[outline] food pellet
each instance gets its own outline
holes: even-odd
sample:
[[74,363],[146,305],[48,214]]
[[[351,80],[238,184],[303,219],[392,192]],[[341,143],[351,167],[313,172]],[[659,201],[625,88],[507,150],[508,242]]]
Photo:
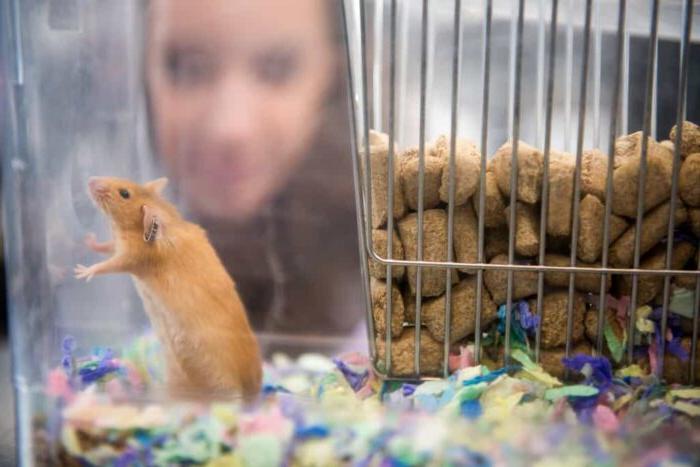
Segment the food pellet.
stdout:
[[[481,159],[481,154],[474,143],[465,139],[456,139],[454,160],[455,164],[454,183],[454,199],[455,205],[461,205],[467,202],[473,195],[478,187]],[[431,155],[442,160],[444,165],[439,193],[440,200],[447,204],[449,200],[449,173],[450,141],[444,134],[436,139],[431,149]]]
[[[402,153],[401,158],[401,177],[405,201],[409,209],[416,211],[418,208],[419,192],[419,168],[420,162],[417,148],[410,148]],[[444,160],[427,155],[424,157],[423,198],[423,209],[429,209],[437,207],[440,203],[440,199],[439,194],[444,164]]]
[[[370,136],[371,187],[372,221],[373,228],[379,228],[386,224],[387,218],[388,166],[388,137],[386,134],[370,130]],[[393,203],[393,215],[395,219],[399,219],[404,216],[406,209],[403,197],[403,192],[401,184],[400,167],[399,158],[395,149],[393,158],[394,178]],[[363,168],[364,166],[364,156],[363,158]]]
[[[519,140],[518,145],[518,152],[516,156],[517,166],[517,200],[531,204],[537,203],[540,199],[543,174],[543,155],[539,150]],[[493,166],[498,186],[501,191],[506,197],[510,197],[511,170],[512,156],[513,148],[511,142],[507,142],[497,150],[493,157]]]
[[[554,348],[562,346],[566,343],[566,336],[568,309],[568,291],[561,290],[544,294],[542,305],[541,330],[541,348]],[[581,294],[575,292],[573,296],[572,338],[572,342],[576,343],[582,340],[584,333],[584,317],[586,310],[585,302]],[[536,299],[533,298],[528,301],[529,306],[531,310],[536,310]]]
[[[381,258],[387,258],[387,243],[388,235],[386,230],[376,229],[372,231],[372,243],[375,251]],[[386,279],[386,265],[380,263],[370,258],[369,265],[370,276],[381,279]],[[400,260],[404,260],[404,249],[395,229],[392,238],[392,259]],[[405,268],[404,266],[393,266],[391,275],[395,279],[400,279],[403,277]]]
[[[500,227],[506,224],[506,219],[503,213],[506,207],[505,201],[498,187],[495,174],[491,168],[485,174],[485,185],[484,223],[485,227],[490,228]],[[473,205],[475,213],[479,214],[479,191],[477,190],[472,197]],[[490,163],[489,167],[493,166]]]
[[[390,374],[397,376],[410,376],[417,373],[414,363],[415,357],[415,328],[408,328],[396,339],[392,339],[391,346]],[[437,341],[425,329],[420,332],[420,374],[437,376],[442,374],[443,366],[443,344]],[[386,343],[384,338],[377,337],[376,341],[377,353],[377,366],[381,369],[385,368]]]
[[[605,207],[601,201],[596,197],[592,195],[586,195],[580,203],[579,210],[579,233],[577,245],[577,254],[578,258],[585,262],[590,263],[596,262],[602,253],[603,241],[603,225],[605,213]],[[628,227],[628,223],[622,218],[611,213],[609,223],[609,240],[608,244],[610,244],[620,237]]]
[[[446,261],[447,255],[447,215],[443,210],[438,209],[424,211],[423,224],[423,260],[427,261],[442,262]],[[405,259],[410,260],[417,260],[418,213],[411,213],[398,223],[400,236],[404,249]],[[432,268],[424,267],[422,271],[422,286],[421,291],[423,296],[438,296],[444,292],[446,276],[444,268]],[[411,290],[415,295],[417,288],[416,266],[409,266],[406,271]],[[458,279],[453,275],[455,281]]]
[[[499,305],[505,303],[507,299],[507,271],[503,270],[486,270],[484,273],[484,282],[494,302]],[[512,299],[515,300],[527,297],[537,293],[537,272],[523,271],[513,271],[513,286]],[[498,255],[489,262],[492,264],[508,264],[508,259],[507,255]]]
[[592,195],[605,201],[608,162],[608,157],[597,149],[590,149],[583,152],[582,156],[581,171],[581,193],[584,195]]
[[682,163],[679,174],[679,192],[682,200],[688,205],[694,207],[700,207],[700,153],[695,153],[688,156]]
[[[474,334],[476,322],[476,278],[466,278],[453,287],[451,293],[450,342],[454,343],[469,335]],[[445,323],[446,295],[426,301],[422,316],[422,321],[427,327],[432,336],[441,343],[445,341]],[[497,308],[486,289],[482,289],[481,326],[482,331],[489,324],[495,320]]]
[[[582,292],[597,293],[600,291],[601,274],[591,273],[574,273],[575,289]],[[565,272],[546,272],[544,275],[545,283],[550,286],[557,287],[568,287],[570,274]],[[556,254],[545,254],[545,264],[549,266],[570,266],[570,260],[568,256]],[[581,267],[600,268],[600,263],[591,263],[577,262],[576,266]],[[611,277],[609,274],[606,280],[606,290],[609,290],[611,285]]]
[[[658,275],[646,275],[640,274],[638,277],[638,293],[637,302],[639,306],[650,302],[663,290],[664,276]],[[674,245],[671,260],[671,269],[680,270],[691,259],[697,249],[689,242],[676,242]],[[661,244],[656,247],[640,262],[640,269],[665,269],[666,257],[666,245]],[[632,292],[633,275],[624,275],[621,280],[620,288],[620,292],[624,295],[630,296]]]
[[[515,243],[515,250],[518,255],[530,257],[538,255],[539,249],[539,219],[537,206],[530,205],[518,202],[516,205],[516,220]],[[509,217],[509,208],[506,208],[505,215]]]
[[[372,278],[370,282],[373,316],[375,328],[375,333],[379,336],[384,336],[386,331],[387,289],[387,282]],[[394,284],[391,285],[392,293],[391,330],[392,336],[396,337],[401,335],[404,321],[404,309],[403,300],[399,288]]]
[[[666,202],[646,214],[642,221],[642,226],[640,236],[640,256],[645,254],[655,246],[667,233],[670,209],[670,202]],[[634,241],[636,226],[632,225],[610,246],[610,266],[621,268],[627,268],[633,264],[634,256]],[[687,218],[687,211],[681,202],[676,202],[675,223],[679,225],[685,222]]]
[[[680,152],[683,157],[686,157],[693,153],[700,152],[700,127],[692,122],[684,121],[682,125]],[[675,144],[676,138],[676,125],[674,125],[671,130],[668,138]]]
[[549,183],[548,211],[546,232],[550,235],[557,236],[571,236],[571,221],[574,184],[575,160],[571,154],[551,151],[549,163],[549,171],[548,175]]
[[499,255],[508,255],[508,229],[494,228],[485,230],[484,247],[485,260],[488,261]]
[[[635,218],[637,214],[637,199],[641,157],[641,133],[640,136],[633,139],[626,153],[619,155],[616,161],[616,168],[613,175],[613,199],[612,210],[615,214]],[[645,212],[649,211],[670,198],[671,191],[672,159],[669,155],[667,149],[661,146],[652,139],[649,139],[644,196],[644,208]]]
[[[473,263],[477,262],[478,258],[478,228],[477,219],[470,203],[455,208],[454,214],[454,243],[455,255],[458,262]],[[465,268],[458,269],[463,272],[471,272],[475,273],[476,271]]]

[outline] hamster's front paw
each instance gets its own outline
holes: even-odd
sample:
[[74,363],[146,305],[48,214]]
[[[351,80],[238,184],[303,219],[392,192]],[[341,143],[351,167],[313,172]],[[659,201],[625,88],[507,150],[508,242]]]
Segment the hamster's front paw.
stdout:
[[83,240],[84,245],[88,247],[89,249],[94,250],[98,242],[97,241],[96,235],[94,233],[90,232],[90,233],[86,234]]
[[92,251],[100,253],[107,254],[114,252],[114,241],[98,242],[95,233],[90,233],[85,236],[84,241],[85,246]]
[[74,271],[76,279],[81,279],[85,278],[87,283],[92,279],[96,272],[95,265],[89,267],[79,264],[75,267]]

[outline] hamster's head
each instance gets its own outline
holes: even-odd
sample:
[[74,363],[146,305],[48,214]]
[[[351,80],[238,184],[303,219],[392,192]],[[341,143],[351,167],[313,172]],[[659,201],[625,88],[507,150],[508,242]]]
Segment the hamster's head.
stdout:
[[155,208],[162,212],[174,213],[174,209],[160,196],[167,183],[167,178],[160,178],[143,184],[139,184],[126,179],[111,177],[91,177],[88,182],[89,193],[95,203],[110,219],[115,227],[123,231],[138,230],[144,230],[145,218],[151,210]]

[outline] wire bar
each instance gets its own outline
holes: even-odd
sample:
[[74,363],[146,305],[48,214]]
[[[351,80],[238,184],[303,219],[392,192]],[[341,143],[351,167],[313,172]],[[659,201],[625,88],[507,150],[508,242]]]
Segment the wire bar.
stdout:
[[[576,260],[579,226],[579,217],[581,182],[581,168],[584,134],[585,130],[586,102],[588,83],[589,61],[589,54],[592,8],[592,0],[586,0],[585,24],[582,51],[582,62],[580,92],[579,102],[578,129],[574,178],[573,204],[572,219],[570,264],[573,268],[576,264]],[[570,273],[567,303],[567,323],[565,356],[569,357],[571,349],[571,339],[573,327],[573,317],[574,297],[575,275]]]
[[[520,128],[522,64],[523,34],[524,10],[524,0],[519,0],[516,39],[516,48],[514,84],[512,146],[510,180],[509,230],[508,249],[508,263],[513,265],[515,252],[516,210],[518,180],[518,148]],[[504,359],[504,365],[508,364],[510,356],[511,313],[512,307],[513,271],[507,271],[506,319]]]
[[[453,47],[451,113],[449,166],[448,195],[448,223],[447,260],[452,262],[453,258],[455,176],[455,157],[457,133],[459,93],[459,76],[461,49],[460,45],[461,31],[461,0],[455,0],[455,5],[453,31]],[[446,273],[445,314],[445,321],[443,364],[443,373],[446,378],[449,374],[449,367],[448,363],[450,346],[451,315],[452,301],[452,269],[447,268]],[[476,308],[477,322],[480,318],[481,310]]]
[[[421,78],[419,147],[418,203],[417,241],[417,261],[423,260],[424,238],[423,224],[424,216],[424,198],[425,158],[426,103],[427,81],[427,56],[428,34],[428,0],[423,0],[422,7],[421,52]],[[414,368],[417,375],[420,375],[420,349],[422,294],[422,268],[418,267],[416,271],[416,308]]]
[[[620,116],[619,111],[620,104],[621,76],[623,72],[624,50],[626,33],[625,29],[626,21],[626,0],[619,0],[618,21],[615,79],[611,104],[611,119],[606,179],[605,210],[602,229],[603,229],[601,268],[607,268],[609,252],[610,225],[613,197],[612,185],[614,161],[615,143]],[[598,323],[596,345],[596,351],[598,355],[602,355],[604,321],[606,307],[607,275],[602,272],[600,282],[598,313]]]
[[[652,94],[654,81],[654,73],[656,58],[656,44],[658,29],[658,16],[659,4],[658,0],[652,0],[650,34],[647,69],[644,115],[637,195],[637,203],[634,244],[634,269],[639,269],[640,257],[641,229],[644,211],[644,196],[646,183],[648,150],[651,121]],[[633,274],[632,279],[632,288],[629,311],[628,338],[628,362],[633,362],[633,355],[635,324],[635,318],[638,295],[638,274]]]
[[[545,130],[543,172],[542,199],[540,221],[540,234],[539,265],[545,265],[546,230],[548,214],[549,194],[549,166],[551,143],[551,135],[553,104],[555,63],[556,55],[556,36],[558,9],[558,0],[552,0],[550,27],[550,38],[548,60]],[[542,299],[544,291],[544,272],[539,270],[538,275],[536,311],[540,325],[536,327],[535,361],[539,363],[539,358],[541,342],[541,327],[543,308]]]

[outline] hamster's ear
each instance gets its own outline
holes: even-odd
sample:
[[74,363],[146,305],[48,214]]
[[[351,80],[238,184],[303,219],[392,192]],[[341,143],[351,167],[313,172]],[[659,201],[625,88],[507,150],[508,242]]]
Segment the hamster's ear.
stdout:
[[143,218],[143,222],[144,242],[150,243],[162,238],[164,229],[163,217],[158,209],[148,205],[142,206]]
[[145,188],[149,190],[158,195],[160,195],[168,183],[168,179],[166,177],[163,177],[144,183]]

